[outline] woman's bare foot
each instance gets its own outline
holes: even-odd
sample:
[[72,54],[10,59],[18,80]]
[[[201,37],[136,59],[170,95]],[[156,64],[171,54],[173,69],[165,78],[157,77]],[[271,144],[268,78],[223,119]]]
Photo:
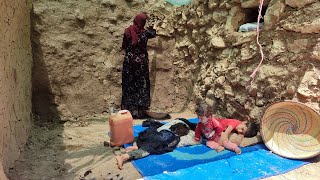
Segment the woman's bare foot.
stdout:
[[133,151],[133,150],[137,150],[138,148],[138,146],[130,146],[125,149],[127,153],[128,152]]
[[118,168],[118,169],[122,170],[123,163],[129,159],[130,158],[128,154],[123,154],[121,155],[115,156],[116,160],[117,160]]

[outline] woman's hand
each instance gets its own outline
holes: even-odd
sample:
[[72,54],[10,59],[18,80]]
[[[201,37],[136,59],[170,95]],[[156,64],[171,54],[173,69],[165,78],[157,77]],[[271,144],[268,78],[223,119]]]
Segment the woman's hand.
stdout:
[[158,26],[158,21],[155,21],[153,26],[153,30],[154,28],[156,30]]

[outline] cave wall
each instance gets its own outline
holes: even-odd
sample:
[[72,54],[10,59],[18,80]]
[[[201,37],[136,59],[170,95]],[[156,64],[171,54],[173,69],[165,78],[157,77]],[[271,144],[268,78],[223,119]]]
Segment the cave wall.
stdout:
[[27,0],[2,0],[0,3],[0,33],[1,37],[0,46],[0,100],[1,98],[0,107],[0,179],[5,179],[2,169],[7,172],[9,168],[18,157],[24,146],[30,131],[32,119],[31,110],[31,80],[32,58],[30,38],[30,29],[31,31],[30,21],[31,1]]

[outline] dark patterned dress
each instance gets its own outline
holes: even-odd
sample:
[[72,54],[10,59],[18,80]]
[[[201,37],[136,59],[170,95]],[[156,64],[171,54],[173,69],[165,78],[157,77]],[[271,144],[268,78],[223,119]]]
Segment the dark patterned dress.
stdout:
[[122,81],[122,97],[121,108],[126,109],[130,111],[134,117],[142,117],[144,114],[144,110],[148,110],[150,106],[150,90],[149,67],[149,62],[147,50],[147,45],[148,39],[154,38],[156,34],[156,30],[152,29],[148,29],[138,35],[137,45],[133,46],[130,38],[128,38],[124,35],[122,47],[125,49],[125,56],[123,64]]

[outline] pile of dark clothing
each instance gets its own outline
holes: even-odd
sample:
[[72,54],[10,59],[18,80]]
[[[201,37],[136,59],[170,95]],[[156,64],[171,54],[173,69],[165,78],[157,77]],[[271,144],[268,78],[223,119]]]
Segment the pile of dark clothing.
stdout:
[[188,134],[189,130],[194,130],[197,124],[191,123],[187,120],[182,118],[179,118],[180,122],[173,125],[168,129],[164,129],[159,131],[157,129],[162,126],[164,125],[164,124],[158,121],[152,119],[148,119],[142,123],[143,128],[144,127],[148,127],[148,128],[141,132],[139,134],[136,141],[139,148],[144,150],[150,153],[151,154],[162,154],[164,153],[173,151],[177,146],[180,140],[180,137]]

